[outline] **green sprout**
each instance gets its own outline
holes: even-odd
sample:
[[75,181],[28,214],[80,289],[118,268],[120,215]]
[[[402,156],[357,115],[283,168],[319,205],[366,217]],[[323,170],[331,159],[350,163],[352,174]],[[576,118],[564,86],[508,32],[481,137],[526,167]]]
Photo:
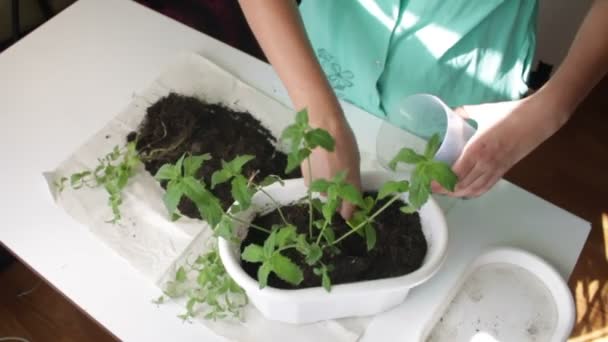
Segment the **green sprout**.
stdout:
[[98,159],[98,165],[92,170],[86,170],[72,174],[68,177],[62,177],[54,183],[56,189],[60,192],[64,191],[67,185],[76,190],[85,187],[94,188],[103,187],[108,194],[108,204],[112,210],[113,216],[108,222],[117,223],[121,218],[120,206],[123,200],[122,191],[126,186],[130,178],[133,177],[137,168],[141,163],[135,147],[135,142],[131,142],[122,148],[115,146],[112,151],[103,157]]
[[[170,298],[175,298],[183,295],[187,296],[186,312],[178,317],[186,320],[195,317],[201,313],[205,319],[215,320],[230,317],[242,320],[242,310],[248,301],[245,293],[227,273],[220,259],[216,243],[211,250],[197,257],[193,264],[179,267],[175,275],[174,280],[168,283],[165,295]],[[162,296],[154,302],[162,305],[166,297]]]

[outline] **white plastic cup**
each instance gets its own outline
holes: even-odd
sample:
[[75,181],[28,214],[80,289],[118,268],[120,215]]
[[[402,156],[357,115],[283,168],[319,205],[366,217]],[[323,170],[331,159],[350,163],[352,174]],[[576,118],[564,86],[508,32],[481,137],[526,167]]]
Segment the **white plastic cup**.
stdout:
[[[403,147],[410,147],[419,153],[423,153],[427,142],[434,134],[439,134],[441,141],[440,147],[434,157],[435,160],[444,162],[452,166],[462,152],[467,142],[475,133],[475,129],[466,121],[452,110],[438,97],[428,94],[417,94],[406,97],[400,101],[397,107],[388,113],[389,119],[382,124],[377,137],[376,146],[377,158],[381,165],[387,169],[390,161]],[[406,165],[400,164],[396,172],[405,172],[412,169]]]

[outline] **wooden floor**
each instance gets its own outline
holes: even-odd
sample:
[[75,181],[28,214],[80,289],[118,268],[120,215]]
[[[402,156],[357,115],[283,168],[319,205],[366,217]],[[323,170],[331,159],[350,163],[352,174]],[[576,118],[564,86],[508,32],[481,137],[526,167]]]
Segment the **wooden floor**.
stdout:
[[105,341],[115,341],[116,339],[104,329],[86,315],[53,288],[43,281],[20,262],[15,262],[6,269],[0,272],[0,341],[19,341],[15,340],[1,339],[7,337],[17,337],[31,341],[60,341],[64,342]]
[[533,193],[593,223],[591,233],[569,282],[570,287],[575,297],[577,310],[577,319],[571,341],[608,341],[608,78],[605,78],[581,106],[567,125],[509,172],[506,178]]

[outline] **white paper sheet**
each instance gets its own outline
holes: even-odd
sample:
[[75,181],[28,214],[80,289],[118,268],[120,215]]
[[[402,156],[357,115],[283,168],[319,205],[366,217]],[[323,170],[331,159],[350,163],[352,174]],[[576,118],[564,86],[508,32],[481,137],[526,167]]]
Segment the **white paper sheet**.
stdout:
[[[162,200],[163,190],[155,179],[142,168],[123,191],[123,202],[121,206],[122,220],[117,225],[105,222],[113,216],[107,204],[107,194],[103,188],[73,190],[67,189],[58,195],[51,183],[59,177],[95,167],[99,158],[106,154],[116,145],[124,145],[127,134],[137,128],[150,105],[171,92],[192,96],[211,103],[222,103],[232,108],[249,112],[276,136],[293,120],[294,112],[282,104],[240,81],[232,75],[200,56],[191,53],[182,56],[170,67],[143,93],[134,95],[131,104],[52,172],[45,174],[57,204],[91,231],[93,235],[121,255],[136,269],[161,288],[168,280],[173,279],[176,270],[186,259],[204,252],[212,233],[207,224],[199,220],[183,218],[174,223],[169,220]],[[245,311],[245,323],[199,320],[221,336],[240,341],[355,341],[362,335],[370,318],[345,319],[298,326],[268,321],[250,304]]]

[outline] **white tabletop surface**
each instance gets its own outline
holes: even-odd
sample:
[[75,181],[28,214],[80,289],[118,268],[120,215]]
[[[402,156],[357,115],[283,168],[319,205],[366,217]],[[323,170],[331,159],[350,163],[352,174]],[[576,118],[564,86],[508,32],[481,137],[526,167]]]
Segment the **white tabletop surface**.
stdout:
[[[183,324],[176,316],[184,311],[177,303],[157,307],[149,302],[160,294],[160,290],[141,276],[116,254],[54,205],[41,172],[53,169],[130,102],[133,93],[145,89],[178,54],[185,51],[194,51],[210,59],[250,84],[284,102],[289,103],[282,85],[270,66],[209,37],[128,0],[81,0],[0,55],[0,114],[2,118],[0,141],[0,155],[2,159],[0,214],[4,221],[0,229],[0,241],[63,293],[122,340],[131,341],[209,341],[222,339],[215,337],[201,324]],[[590,224],[505,181],[501,181],[496,188],[480,199],[457,203],[447,214],[450,236],[447,260],[440,272],[426,284],[413,290],[405,303],[396,309],[378,316],[372,322],[363,340],[416,340],[429,316],[442,301],[440,296],[449,289],[464,266],[489,245],[508,245],[523,248],[544,258],[566,278],[570,275],[589,232]],[[375,136],[381,121],[349,105],[344,106],[363,153],[374,153]]]

